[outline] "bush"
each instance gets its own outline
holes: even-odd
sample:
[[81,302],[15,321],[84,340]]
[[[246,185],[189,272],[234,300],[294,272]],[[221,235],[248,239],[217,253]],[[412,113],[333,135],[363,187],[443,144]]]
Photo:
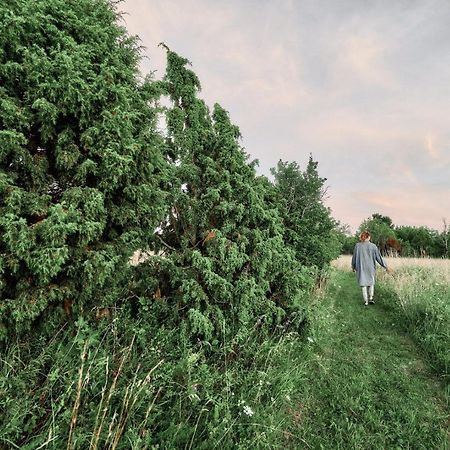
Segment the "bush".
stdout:
[[140,303],[159,324],[163,321],[180,327],[194,342],[201,340],[216,350],[223,340],[224,322],[229,333],[227,340],[240,335],[244,341],[249,331],[256,327],[267,332],[276,325],[286,321],[295,321],[298,327],[307,321],[307,300],[312,284],[311,272],[296,261],[294,252],[284,240],[282,220],[276,207],[268,202],[274,188],[255,174],[254,164],[246,162],[248,157],[239,145],[239,130],[230,120],[228,113],[216,103],[211,114],[205,103],[197,97],[200,84],[195,74],[187,68],[188,61],[169,50],[166,75],[162,85],[172,103],[166,114],[167,122],[166,154],[172,165],[173,175],[170,182],[170,211],[158,234],[162,256],[150,258],[136,269],[134,292]]
[[148,242],[148,230],[154,228],[161,219],[165,206],[159,186],[165,164],[159,151],[160,139],[155,130],[156,113],[149,103],[155,94],[149,81],[142,83],[138,78],[139,45],[116,22],[116,13],[106,0],[83,0],[68,3],[62,0],[12,1],[0,5],[0,76],[2,83],[0,90],[0,283],[0,310],[1,338],[11,332],[27,330],[52,305],[59,305],[58,313],[82,310],[94,306],[110,306],[120,297],[127,275],[127,260],[134,250]]

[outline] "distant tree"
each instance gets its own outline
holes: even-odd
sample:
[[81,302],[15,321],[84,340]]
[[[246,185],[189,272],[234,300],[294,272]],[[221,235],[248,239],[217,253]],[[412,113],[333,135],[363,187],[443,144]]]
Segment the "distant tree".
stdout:
[[401,226],[396,228],[396,233],[401,241],[405,249],[405,256],[414,256],[418,257],[425,256],[441,256],[438,254],[443,252],[439,251],[438,238],[438,233],[435,231],[423,226],[419,227],[407,226]]
[[393,222],[391,218],[387,216],[382,215],[378,213],[374,213],[373,215],[372,213],[372,219],[378,221],[387,225],[388,227],[393,228]]
[[450,228],[446,218],[443,218],[443,227],[442,231],[440,235],[440,240],[443,251],[442,252],[442,256],[446,257],[450,257],[450,244],[449,246],[450,238]]
[[302,171],[296,162],[287,162],[279,161],[277,167],[271,169],[279,197],[279,207],[282,214],[285,227],[285,241],[295,249],[297,259],[303,264],[320,268],[331,261],[340,253],[341,247],[338,236],[336,232],[337,222],[332,218],[330,210],[323,203],[326,192],[324,184],[326,179],[319,176],[317,168],[318,164],[310,155],[306,170]]
[[114,304],[123,290],[123,279],[131,253],[148,241],[148,232],[158,224],[165,209],[164,199],[159,186],[165,164],[159,150],[161,141],[156,132],[156,112],[150,105],[154,95],[152,84],[138,80],[139,47],[136,39],[131,37],[118,25],[116,12],[107,0],[40,0],[32,1],[10,0],[0,4],[0,244],[0,313],[1,335],[25,329],[52,305],[64,305],[67,312]]
[[389,249],[389,245],[388,244],[390,240],[396,240],[397,238],[396,234],[392,226],[392,221],[389,217],[380,215],[376,213],[372,215],[372,217],[367,219],[363,221],[358,230],[357,235],[359,235],[362,231],[366,230],[370,232],[371,236],[371,241],[377,245],[382,253],[386,255]]
[[346,224],[338,224],[335,232],[340,243],[341,249],[341,254],[352,254],[354,249],[355,244],[358,242],[358,238],[351,233],[350,227]]

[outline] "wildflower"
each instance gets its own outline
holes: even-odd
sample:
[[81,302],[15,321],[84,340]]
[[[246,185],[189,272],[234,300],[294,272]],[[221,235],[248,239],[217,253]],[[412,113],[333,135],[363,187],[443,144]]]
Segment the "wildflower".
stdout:
[[254,413],[252,409],[249,407],[251,406],[245,405],[243,409],[244,414],[245,414],[250,417],[254,415]]
[[287,395],[285,396],[286,400],[291,401],[291,399],[289,395]]
[[310,337],[307,337],[308,342],[313,343],[314,341],[314,339]]
[[198,353],[190,353],[188,357],[188,363],[190,364],[194,364],[199,360],[200,356]]
[[188,395],[188,396],[191,401],[199,401],[200,399],[200,398],[197,393],[192,393]]

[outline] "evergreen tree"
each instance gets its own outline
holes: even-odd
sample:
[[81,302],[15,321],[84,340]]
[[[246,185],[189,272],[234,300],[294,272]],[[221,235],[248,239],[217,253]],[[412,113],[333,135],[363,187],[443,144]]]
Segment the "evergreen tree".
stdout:
[[[215,343],[226,327],[230,334],[242,336],[254,325],[279,323],[289,312],[296,311],[299,322],[303,321],[305,306],[303,297],[310,284],[310,278],[306,270],[295,261],[293,252],[283,241],[283,225],[276,207],[269,205],[270,185],[267,179],[257,179],[253,163],[248,163],[248,157],[239,145],[240,130],[231,123],[228,113],[217,103],[211,113],[205,103],[197,97],[200,87],[199,79],[187,66],[187,60],[168,50],[164,85],[172,103],[167,112],[167,154],[174,167],[171,190],[171,210],[160,231],[161,249],[166,255],[162,258],[151,258],[145,266],[137,269],[146,271],[150,267],[158,273],[159,283],[152,287],[157,302],[150,301],[153,313],[164,323],[181,323],[188,336]],[[148,283],[140,283],[143,288],[148,288]]]
[[341,247],[336,230],[337,224],[331,216],[330,210],[322,203],[326,192],[324,185],[326,179],[319,176],[317,168],[318,163],[310,156],[306,170],[302,172],[297,162],[287,162],[279,161],[277,167],[270,170],[274,176],[285,228],[285,241],[294,248],[298,260],[303,264],[310,266],[315,266],[319,269],[339,255]]
[[138,79],[139,49],[135,38],[128,36],[123,28],[117,25],[117,13],[107,0],[80,0],[67,2],[63,0],[10,0],[0,5],[0,218],[0,318],[2,331],[25,328],[52,304],[65,305],[67,309],[109,305],[116,301],[123,287],[122,281],[131,252],[148,242],[142,230],[152,230],[160,220],[164,209],[163,196],[158,186],[165,166],[158,149],[160,139],[155,130],[156,111],[149,104],[155,96],[155,85]]

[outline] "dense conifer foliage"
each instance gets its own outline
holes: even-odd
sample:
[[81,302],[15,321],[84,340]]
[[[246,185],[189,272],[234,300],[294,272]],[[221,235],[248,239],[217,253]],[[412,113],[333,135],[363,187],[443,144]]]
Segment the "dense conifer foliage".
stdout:
[[[156,309],[167,305],[170,312],[166,319],[182,322],[188,334],[203,340],[216,341],[226,326],[233,335],[247,331],[254,325],[279,323],[288,313],[295,313],[300,323],[305,317],[305,296],[311,283],[308,273],[295,259],[294,251],[284,242],[282,220],[275,205],[270,205],[266,198],[272,194],[273,186],[256,177],[254,165],[239,145],[240,130],[231,123],[228,113],[217,103],[211,111],[197,95],[200,87],[199,79],[188,67],[188,61],[169,50],[167,56],[167,70],[163,85],[172,105],[167,111],[167,128],[166,151],[174,172],[171,182],[170,212],[159,234],[161,249],[166,255],[162,258],[153,258],[146,263],[157,271],[151,278],[159,280],[154,289],[160,301],[153,305]],[[148,278],[141,275],[141,283]]]
[[155,112],[149,105],[155,85],[138,80],[139,46],[116,22],[116,13],[106,0],[66,2],[61,0],[9,0],[0,6],[0,204],[0,317],[2,332],[26,326],[52,304],[65,305],[66,311],[87,306],[105,306],[115,302],[123,288],[123,279],[129,255],[145,241],[144,233],[157,224],[165,208],[158,182],[165,165],[158,151],[159,136],[155,132]]

